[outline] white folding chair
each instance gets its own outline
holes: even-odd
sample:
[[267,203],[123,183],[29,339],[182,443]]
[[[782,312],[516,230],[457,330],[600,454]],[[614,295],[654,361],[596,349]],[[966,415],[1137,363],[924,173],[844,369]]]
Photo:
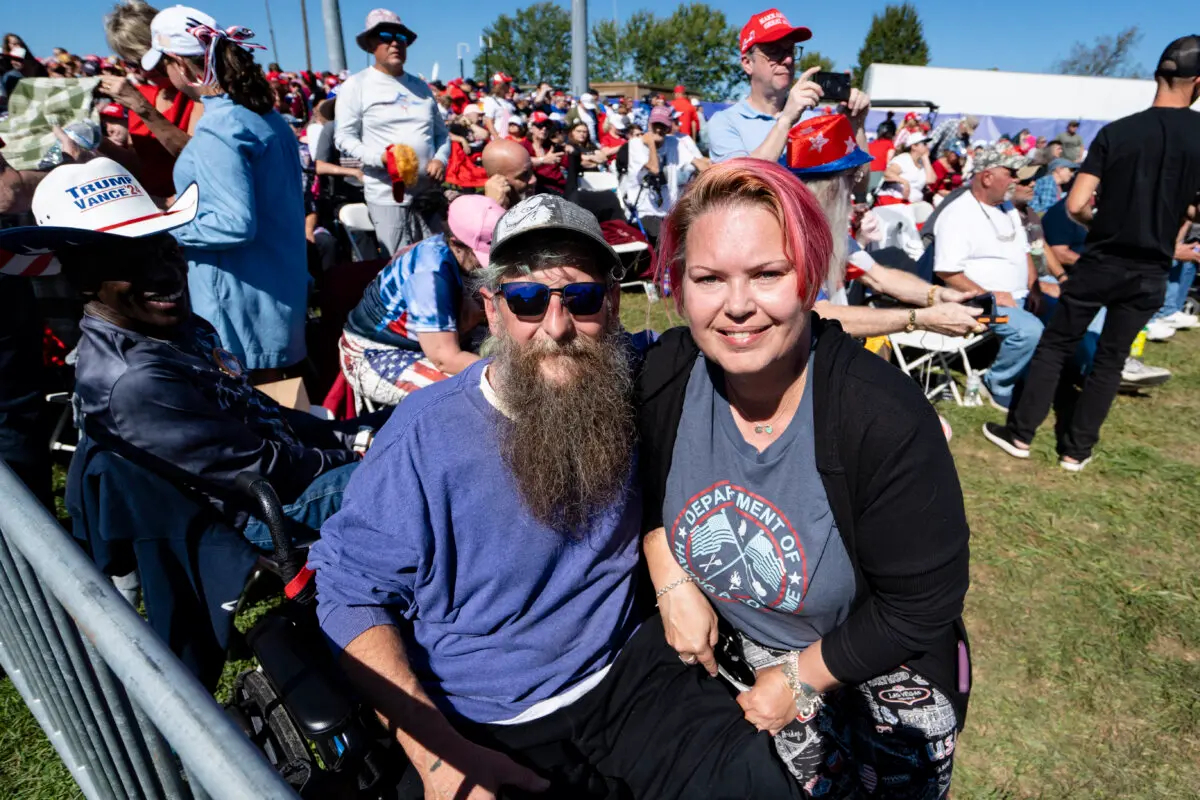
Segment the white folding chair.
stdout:
[[[898,365],[903,372],[921,383],[927,398],[931,401],[941,396],[948,387],[956,404],[963,405],[963,399],[951,370],[951,361],[956,357],[961,360],[962,371],[968,380],[973,374],[981,379],[984,369],[976,369],[970,362],[968,353],[993,334],[989,331],[964,337],[953,337],[926,331],[892,333],[888,338]],[[910,359],[911,351],[920,351],[920,355]]]
[[618,184],[618,179],[616,174],[612,172],[585,172],[580,173],[580,189],[586,191],[616,191]]
[[374,241],[375,232],[366,203],[354,203],[342,206],[338,214],[339,221],[346,230],[353,255],[355,261],[364,261],[374,256],[364,251],[362,239],[369,235],[370,241]]

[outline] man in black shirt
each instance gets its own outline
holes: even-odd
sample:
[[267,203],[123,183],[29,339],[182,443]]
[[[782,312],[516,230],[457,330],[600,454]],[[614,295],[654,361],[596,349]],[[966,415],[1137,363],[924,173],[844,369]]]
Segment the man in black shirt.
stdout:
[[[1101,308],[1109,309],[1092,368],[1070,419],[1058,423],[1060,466],[1071,472],[1081,471],[1089,460],[1101,427],[1120,385],[1122,367],[1134,339],[1163,303],[1177,233],[1200,186],[1200,116],[1189,108],[1200,96],[1200,36],[1185,36],[1171,43],[1162,54],[1155,73],[1157,91],[1151,108],[1106,125],[1096,136],[1067,198],[1067,211],[1076,222],[1088,228],[1085,251],[1071,271],[1054,314],[1031,361],[1024,386],[1018,388],[1005,425],[986,423],[983,435],[1014,457],[1029,458],[1029,443],[1049,411],[1061,374],[1090,322]],[[1093,207],[1093,195],[1100,189],[1100,197]]]

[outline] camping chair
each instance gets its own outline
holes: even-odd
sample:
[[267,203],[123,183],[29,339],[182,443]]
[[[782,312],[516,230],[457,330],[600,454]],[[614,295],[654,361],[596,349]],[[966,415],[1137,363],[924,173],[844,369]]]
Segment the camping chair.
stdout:
[[365,203],[350,203],[342,206],[338,213],[338,220],[346,232],[355,261],[365,261],[374,257],[375,249],[368,250],[364,247],[363,240],[369,235],[368,241],[375,242],[375,233],[373,224],[370,218],[368,208]]
[[[921,384],[927,398],[932,401],[942,396],[947,388],[957,405],[963,405],[963,399],[951,371],[951,361],[957,357],[968,380],[973,376],[981,378],[984,370],[975,368],[970,362],[968,353],[993,335],[990,331],[965,337],[953,337],[926,331],[897,332],[888,336],[889,343],[901,370]],[[919,351],[919,355],[910,359],[914,351]]]

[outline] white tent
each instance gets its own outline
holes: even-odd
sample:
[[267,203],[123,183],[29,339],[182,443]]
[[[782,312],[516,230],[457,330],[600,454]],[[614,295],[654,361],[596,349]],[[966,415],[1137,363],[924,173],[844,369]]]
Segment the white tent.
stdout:
[[1000,133],[1015,133],[1022,128],[1029,128],[1033,134],[1051,136],[1062,130],[1068,120],[1081,119],[1081,135],[1089,141],[1103,124],[1149,107],[1155,94],[1155,81],[1127,79],[878,64],[872,64],[865,73],[863,88],[874,100],[909,100],[935,103],[940,116],[976,115],[982,120],[981,138],[993,139]]

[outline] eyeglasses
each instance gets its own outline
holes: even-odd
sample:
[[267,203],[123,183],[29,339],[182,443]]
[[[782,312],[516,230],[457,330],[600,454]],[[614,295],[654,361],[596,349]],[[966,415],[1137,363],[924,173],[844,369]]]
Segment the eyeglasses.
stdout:
[[770,62],[775,63],[782,63],[787,57],[792,57],[794,61],[798,61],[802,52],[802,48],[792,44],[760,44],[755,47],[763,57]]
[[390,43],[394,42],[406,46],[408,42],[407,37],[403,33],[395,31],[381,31],[376,33],[377,38],[383,43]]
[[558,288],[551,288],[538,282],[512,282],[500,285],[499,290],[514,315],[521,317],[540,317],[546,312],[552,294],[558,294],[567,310],[574,316],[585,316],[598,313],[601,309],[608,290],[604,284],[595,282],[585,282],[568,284]]

